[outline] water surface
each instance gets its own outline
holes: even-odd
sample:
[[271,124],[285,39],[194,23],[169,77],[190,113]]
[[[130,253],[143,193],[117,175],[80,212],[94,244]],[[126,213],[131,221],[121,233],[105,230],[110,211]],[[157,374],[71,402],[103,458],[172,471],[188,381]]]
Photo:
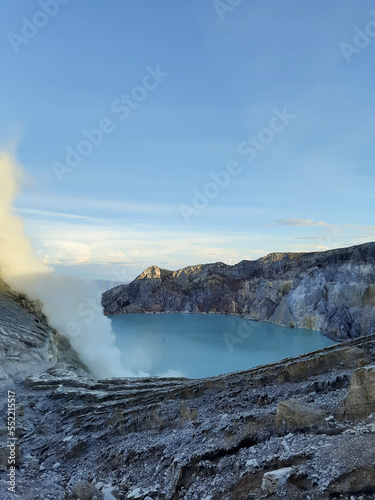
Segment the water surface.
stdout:
[[117,344],[120,349],[124,368],[130,369],[136,373],[142,372],[152,375],[181,375],[193,378],[207,377],[246,369],[326,347],[335,343],[319,332],[297,328],[293,329],[262,322],[249,321],[237,316],[214,314],[125,314],[110,317],[116,334]]

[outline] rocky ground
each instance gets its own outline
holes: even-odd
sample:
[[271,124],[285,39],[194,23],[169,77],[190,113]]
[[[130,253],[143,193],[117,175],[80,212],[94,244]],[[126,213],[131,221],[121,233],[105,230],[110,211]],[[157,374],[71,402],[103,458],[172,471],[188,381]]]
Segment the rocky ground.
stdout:
[[116,287],[103,294],[103,304],[106,314],[117,314],[133,312],[174,312],[239,314],[252,319],[272,322],[283,326],[307,328],[322,331],[335,340],[358,337],[365,332],[375,334],[375,242],[352,247],[323,252],[303,253],[278,253],[253,261],[243,261],[233,267],[220,263],[192,266],[176,271],[170,271],[151,266],[130,284]]
[[[13,293],[0,280],[0,344],[3,354],[0,361],[1,389],[0,409],[3,417],[0,423],[0,499],[5,500],[126,500],[162,500],[323,499],[342,498],[367,499],[375,497],[375,336],[356,339],[318,351],[247,371],[199,380],[150,378],[93,380],[65,339],[50,329],[38,306]],[[17,449],[16,492],[8,491],[9,456],[10,450],[7,446],[7,390],[16,392]]]

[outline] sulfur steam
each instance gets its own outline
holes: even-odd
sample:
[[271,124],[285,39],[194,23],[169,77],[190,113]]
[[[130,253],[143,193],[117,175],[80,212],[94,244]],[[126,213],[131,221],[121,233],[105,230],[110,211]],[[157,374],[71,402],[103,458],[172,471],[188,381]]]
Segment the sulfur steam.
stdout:
[[[35,255],[29,240],[25,235],[22,220],[12,213],[12,203],[18,191],[19,182],[22,177],[22,170],[11,155],[5,152],[0,152],[0,269],[1,277],[16,291],[25,293],[32,300],[40,300],[43,306],[43,312],[48,318],[50,325],[62,334],[68,337],[73,347],[95,377],[100,378],[116,376],[135,376],[130,372],[126,372],[122,369],[120,359],[120,352],[115,345],[115,337],[112,331],[111,322],[102,312],[100,301],[100,296],[94,283],[69,276],[60,276],[55,274],[53,269],[42,263]],[[95,314],[86,315],[80,306],[89,300],[95,304]]]

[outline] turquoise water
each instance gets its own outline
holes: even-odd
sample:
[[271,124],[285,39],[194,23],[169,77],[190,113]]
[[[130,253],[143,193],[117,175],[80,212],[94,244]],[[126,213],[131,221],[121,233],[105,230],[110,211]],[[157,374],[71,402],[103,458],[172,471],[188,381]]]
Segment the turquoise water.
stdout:
[[305,329],[293,329],[260,322],[249,321],[237,316],[221,315],[175,314],[125,314],[111,317],[113,329],[116,334],[117,345],[121,351],[123,367],[137,374],[148,374],[154,376],[173,375],[200,378],[246,369],[322,348],[335,343],[318,332]]

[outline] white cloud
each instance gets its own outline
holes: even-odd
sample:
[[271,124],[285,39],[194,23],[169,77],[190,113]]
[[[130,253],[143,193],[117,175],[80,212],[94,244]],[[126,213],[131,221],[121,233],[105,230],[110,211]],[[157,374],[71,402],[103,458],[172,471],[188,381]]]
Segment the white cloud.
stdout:
[[316,221],[308,219],[301,219],[297,218],[295,219],[284,219],[276,220],[276,223],[272,225],[275,226],[300,226],[304,227],[315,226],[330,228],[338,227],[330,224],[324,221]]
[[[38,199],[38,204],[46,208],[27,208],[20,206],[16,208],[19,213],[29,215],[40,215],[82,219],[94,219],[102,221],[106,219],[96,217],[84,216],[75,212],[88,211],[92,210],[96,213],[106,213],[113,212],[117,214],[122,214],[127,213],[132,214],[154,214],[163,215],[170,214],[177,209],[177,204],[159,203],[149,203],[102,198],[94,198],[84,197],[80,198],[60,196],[52,197],[48,196],[44,196],[42,200]],[[28,196],[24,194],[22,197],[22,205],[29,205],[35,203],[35,196]],[[50,211],[49,207],[59,207],[63,212]]]
[[325,251],[331,249],[331,247],[320,244],[312,244],[314,245],[308,244],[293,244],[289,246],[289,251],[296,252],[306,252]]
[[91,273],[97,277],[122,281],[129,281],[150,265],[155,264],[168,269],[176,269],[195,264],[221,261],[230,264],[234,264],[242,260],[254,260],[271,252],[296,251],[317,251],[346,246],[367,241],[375,237],[375,226],[355,225],[335,225],[325,221],[302,218],[289,218],[277,220],[275,224],[266,226],[259,223],[260,232],[248,231],[246,227],[240,230],[223,230],[213,227],[210,232],[176,223],[167,226],[156,223],[130,224],[126,222],[116,223],[109,219],[86,216],[78,216],[74,213],[37,210],[25,210],[24,214],[27,233],[32,235],[33,242],[42,260],[58,269],[89,277]]
[[74,219],[100,223],[100,222],[104,223],[106,219],[102,218],[95,217],[69,213],[45,210],[26,208],[15,208],[16,213],[22,216],[39,216],[45,219],[50,218]]
[[114,226],[87,224],[83,221],[59,218],[55,220],[26,220],[25,225],[28,233],[33,235],[33,242],[43,260],[53,266],[74,266],[77,270],[77,265],[103,267],[108,266],[106,274],[113,274],[113,269],[118,265],[126,265],[141,272],[144,268],[154,264],[173,269],[195,264],[220,261],[230,264],[246,259],[256,259],[269,252],[262,250],[252,249],[252,245],[262,239],[261,234],[237,232],[227,233],[215,231],[209,234],[197,231],[188,231],[180,227],[171,227],[167,229],[153,225]]

